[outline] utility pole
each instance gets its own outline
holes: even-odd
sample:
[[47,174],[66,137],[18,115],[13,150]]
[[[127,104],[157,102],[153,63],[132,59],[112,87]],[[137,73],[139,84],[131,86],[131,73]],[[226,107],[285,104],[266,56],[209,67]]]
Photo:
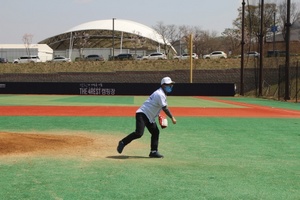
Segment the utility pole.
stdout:
[[245,43],[244,38],[245,19],[244,21],[245,17],[245,0],[243,0],[242,5],[242,32],[241,49],[241,72],[240,77],[241,75],[240,80],[240,95],[244,95],[244,47]]
[[274,12],[273,17],[273,25],[272,29],[273,35],[273,57],[275,57],[275,45],[276,35],[275,35],[277,30],[276,21],[276,12]]
[[285,70],[285,91],[284,100],[290,100],[289,77],[290,58],[290,29],[291,25],[290,18],[290,10],[291,0],[287,0],[287,21],[285,25],[286,27],[286,53]]
[[259,94],[260,98],[262,96],[263,82],[263,58],[264,56],[263,47],[264,33],[263,35],[264,27],[264,0],[261,0],[261,13],[260,30],[260,58],[259,75]]
[[193,36],[194,35],[190,34],[189,41],[190,46],[189,47],[189,52],[190,58],[189,56],[190,60],[190,83],[193,83],[193,59],[192,55],[193,51]]
[[114,60],[115,43],[114,45],[115,42],[115,26],[114,21],[115,23],[115,18],[112,18],[112,60]]

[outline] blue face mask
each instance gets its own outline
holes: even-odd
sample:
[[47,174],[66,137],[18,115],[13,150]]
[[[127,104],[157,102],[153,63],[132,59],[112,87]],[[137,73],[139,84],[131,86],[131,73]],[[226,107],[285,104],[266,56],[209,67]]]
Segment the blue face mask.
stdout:
[[167,85],[166,87],[165,85],[165,90],[167,93],[171,93],[172,91],[173,86],[171,85]]

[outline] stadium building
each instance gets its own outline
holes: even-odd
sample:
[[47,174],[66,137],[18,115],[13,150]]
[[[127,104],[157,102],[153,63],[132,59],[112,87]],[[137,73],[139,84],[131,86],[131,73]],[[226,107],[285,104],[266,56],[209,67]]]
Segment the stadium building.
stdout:
[[39,42],[39,44],[46,44],[52,48],[54,52],[54,55],[59,55],[68,57],[74,60],[77,58],[81,58],[91,54],[98,54],[103,56],[107,60],[112,56],[117,55],[120,53],[130,53],[136,56],[142,56],[152,52],[159,52],[166,53],[165,50],[170,49],[172,53],[176,53],[175,49],[169,44],[171,43],[165,41],[164,38],[153,29],[149,27],[139,23],[127,20],[117,19],[110,19],[106,20],[100,20],[84,23],[74,27],[63,33],[50,37]]

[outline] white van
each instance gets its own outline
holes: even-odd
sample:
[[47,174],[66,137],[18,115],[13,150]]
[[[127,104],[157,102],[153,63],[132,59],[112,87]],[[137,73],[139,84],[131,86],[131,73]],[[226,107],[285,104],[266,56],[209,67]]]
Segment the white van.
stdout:
[[38,57],[40,56],[34,55],[30,56],[21,56],[20,58],[16,59],[14,59],[13,63],[34,63],[41,62],[40,58]]

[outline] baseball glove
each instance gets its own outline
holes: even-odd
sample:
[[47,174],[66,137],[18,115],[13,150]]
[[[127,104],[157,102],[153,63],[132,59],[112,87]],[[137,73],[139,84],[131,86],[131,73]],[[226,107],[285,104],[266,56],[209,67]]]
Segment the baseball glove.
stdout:
[[168,124],[168,120],[164,117],[160,115],[158,116],[159,120],[159,123],[162,129],[167,128]]

